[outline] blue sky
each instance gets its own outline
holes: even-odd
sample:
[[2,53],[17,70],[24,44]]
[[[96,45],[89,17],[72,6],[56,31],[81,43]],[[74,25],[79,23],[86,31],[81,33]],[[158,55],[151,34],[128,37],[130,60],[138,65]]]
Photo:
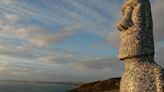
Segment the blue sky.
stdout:
[[[119,33],[115,26],[120,18],[120,8],[124,0],[0,0],[0,67],[0,79],[13,79],[32,80],[55,81],[91,81],[107,79],[112,77],[121,76],[123,69],[123,62],[119,61],[117,58],[119,43]],[[163,26],[164,6],[163,7],[164,1],[162,0],[151,1],[152,7],[154,23],[154,31],[156,51],[156,60],[160,65],[164,66],[163,60],[164,48],[163,42],[164,38]]]

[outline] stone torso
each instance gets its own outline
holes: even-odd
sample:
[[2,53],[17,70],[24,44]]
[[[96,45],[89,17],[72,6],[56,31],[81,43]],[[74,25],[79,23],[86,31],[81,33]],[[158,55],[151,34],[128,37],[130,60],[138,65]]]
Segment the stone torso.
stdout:
[[162,68],[155,63],[154,62],[154,57],[152,56],[144,56],[146,57],[137,58],[127,59],[123,62],[125,62],[125,70],[122,76],[120,87],[120,92],[164,92],[163,89],[163,77]]

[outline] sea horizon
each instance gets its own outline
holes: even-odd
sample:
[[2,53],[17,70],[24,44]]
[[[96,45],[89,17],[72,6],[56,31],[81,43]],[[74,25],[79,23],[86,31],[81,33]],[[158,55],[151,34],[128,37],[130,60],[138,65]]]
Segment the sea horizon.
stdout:
[[74,88],[77,87],[77,86],[69,84],[63,84],[65,83],[61,84],[59,84],[55,83],[57,84],[53,83],[55,84],[49,83],[51,84],[47,83],[43,83],[29,82],[11,82],[11,81],[9,82],[5,81],[7,82],[2,81],[4,82],[0,81],[0,92],[66,92],[66,91]]

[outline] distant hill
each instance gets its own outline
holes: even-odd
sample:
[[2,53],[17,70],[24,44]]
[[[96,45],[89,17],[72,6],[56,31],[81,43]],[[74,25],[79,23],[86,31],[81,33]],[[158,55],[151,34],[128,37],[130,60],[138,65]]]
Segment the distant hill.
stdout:
[[35,81],[21,80],[0,80],[1,84],[2,82],[7,83],[27,83],[32,84],[30,83],[35,84],[58,84],[67,85],[71,85],[76,86],[81,84],[82,83],[72,82],[63,82],[57,81],[59,82],[55,81]]
[[120,80],[121,79],[119,76],[118,78],[114,78],[102,81],[98,81],[85,84],[82,85],[77,88],[67,91],[68,92],[119,92]]

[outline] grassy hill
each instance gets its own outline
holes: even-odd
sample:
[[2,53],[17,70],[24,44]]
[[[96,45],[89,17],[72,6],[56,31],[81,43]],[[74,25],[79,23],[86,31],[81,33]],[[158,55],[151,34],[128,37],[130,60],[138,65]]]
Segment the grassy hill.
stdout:
[[80,86],[77,88],[67,91],[68,92],[119,92],[120,80],[122,78],[118,77],[120,78],[114,78],[102,81],[98,81],[90,83],[84,84]]

